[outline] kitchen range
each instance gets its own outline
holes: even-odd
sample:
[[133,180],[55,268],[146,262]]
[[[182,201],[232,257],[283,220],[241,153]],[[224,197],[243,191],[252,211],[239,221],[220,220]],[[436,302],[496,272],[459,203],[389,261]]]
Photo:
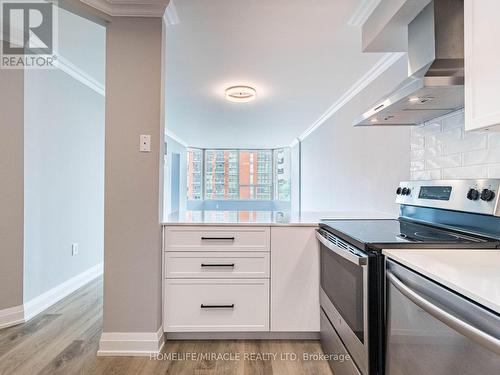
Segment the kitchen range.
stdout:
[[482,180],[454,180],[402,182],[396,191],[396,201],[400,206],[400,218],[392,220],[323,220],[317,233],[321,248],[321,285],[320,292],[321,314],[321,341],[326,353],[348,353],[353,361],[329,363],[336,374],[407,374],[409,370],[417,374],[433,373],[446,374],[494,374],[500,367],[500,312],[495,304],[473,302],[464,291],[457,292],[387,257],[388,251],[403,254],[418,250],[440,254],[449,249],[450,254],[476,252],[497,255],[496,249],[500,247],[500,211],[499,202],[500,180],[486,179]]

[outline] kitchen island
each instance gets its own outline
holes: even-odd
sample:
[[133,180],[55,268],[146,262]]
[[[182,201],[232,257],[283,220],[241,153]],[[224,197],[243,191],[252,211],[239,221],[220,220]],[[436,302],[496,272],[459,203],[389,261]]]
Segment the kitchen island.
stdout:
[[391,218],[391,215],[375,212],[304,212],[298,213],[282,211],[186,211],[170,215],[164,224],[163,299],[163,327],[168,337],[175,339],[252,338],[318,338],[320,327],[320,252],[315,230],[322,219]]

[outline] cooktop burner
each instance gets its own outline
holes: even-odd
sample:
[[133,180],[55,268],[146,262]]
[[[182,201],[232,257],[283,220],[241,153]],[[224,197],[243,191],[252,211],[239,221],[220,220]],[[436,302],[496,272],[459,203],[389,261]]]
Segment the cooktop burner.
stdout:
[[459,241],[461,240],[459,236],[454,234],[448,233],[440,233],[438,232],[430,234],[425,232],[416,232],[412,234],[401,233],[401,237],[407,239],[417,241],[454,241]]
[[413,239],[417,241],[424,241],[428,240],[433,241],[460,241],[460,237],[454,234],[448,233],[438,233],[440,232],[429,234],[430,233],[420,232],[415,232],[412,237],[412,235],[411,234],[401,233],[401,236],[405,238]]
[[320,225],[323,228],[349,242],[356,242],[355,245],[359,247],[386,248],[403,247],[446,247],[450,248],[469,247],[496,248],[500,243],[498,240],[485,237],[464,234],[423,224],[418,224],[404,219],[394,220],[362,220],[323,220]]

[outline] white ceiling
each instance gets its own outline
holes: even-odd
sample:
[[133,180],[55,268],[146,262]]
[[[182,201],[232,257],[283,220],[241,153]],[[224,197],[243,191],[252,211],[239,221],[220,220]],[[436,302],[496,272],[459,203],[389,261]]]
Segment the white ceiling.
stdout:
[[[277,147],[289,144],[316,121],[324,112],[381,58],[381,54],[362,54],[360,29],[346,24],[363,0],[182,0],[174,2],[180,22],[167,28],[167,78],[166,107],[167,129],[192,146],[229,148],[234,147]],[[243,104],[224,101],[224,88],[238,84],[254,86],[259,94],[256,102]]]

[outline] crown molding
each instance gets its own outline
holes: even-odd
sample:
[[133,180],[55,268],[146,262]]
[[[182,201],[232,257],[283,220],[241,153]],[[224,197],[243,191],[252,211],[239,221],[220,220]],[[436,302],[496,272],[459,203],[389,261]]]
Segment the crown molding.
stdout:
[[83,3],[111,16],[118,17],[163,17],[167,6],[170,0],[148,0],[144,1],[138,0],[79,0]]
[[168,5],[164,14],[164,19],[167,26],[171,26],[176,25],[180,23],[180,20],[173,0],[170,0],[170,1]]
[[396,53],[389,53],[385,55],[364,75],[357,81],[336,101],[305,131],[298,137],[299,141],[302,141],[322,125],[352,99],[363,90],[384,72],[406,54],[403,52],[398,52]]
[[359,6],[356,9],[354,13],[348,21],[348,25],[356,27],[361,27],[365,23],[368,18],[378,5],[381,0],[363,0]]
[[55,61],[55,66],[62,71],[86,86],[93,90],[101,96],[105,96],[105,86],[96,80],[88,74],[79,68],[61,55],[58,55]]
[[186,142],[185,141],[170,130],[165,129],[165,135],[183,146],[187,148],[189,147],[188,143]]
[[[101,83],[96,80],[91,76],[81,69],[72,63],[67,59],[60,54],[56,54],[57,59],[54,60],[54,64],[57,68],[83,84],[96,92],[101,96],[105,96],[105,86]],[[13,26],[14,35],[22,35],[21,31],[17,28]],[[3,35],[0,30],[0,40],[4,41]]]

